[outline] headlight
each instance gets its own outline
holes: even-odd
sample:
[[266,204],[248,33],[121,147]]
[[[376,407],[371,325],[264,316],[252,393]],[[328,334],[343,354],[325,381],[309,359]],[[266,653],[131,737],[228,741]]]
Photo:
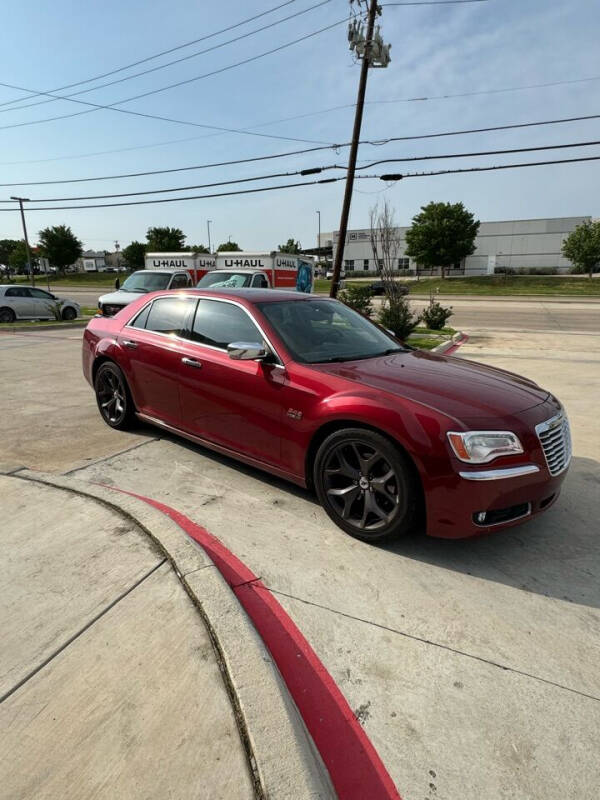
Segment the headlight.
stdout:
[[505,431],[471,431],[466,433],[454,432],[448,432],[447,436],[453,451],[458,459],[464,462],[480,464],[489,462],[496,458],[501,456],[519,454],[525,452],[518,438],[514,433]]

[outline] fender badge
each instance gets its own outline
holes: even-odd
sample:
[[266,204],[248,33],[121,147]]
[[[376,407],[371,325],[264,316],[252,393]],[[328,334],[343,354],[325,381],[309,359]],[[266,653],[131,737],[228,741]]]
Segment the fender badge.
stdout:
[[287,416],[293,419],[300,420],[303,416],[302,412],[291,408],[287,410]]

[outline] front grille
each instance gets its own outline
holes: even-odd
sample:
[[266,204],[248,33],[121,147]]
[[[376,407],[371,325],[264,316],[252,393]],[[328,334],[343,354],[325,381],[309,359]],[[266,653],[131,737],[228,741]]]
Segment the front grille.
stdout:
[[572,448],[569,424],[566,416],[562,413],[536,426],[536,431],[542,447],[550,474],[554,476],[558,475],[568,467],[572,453]]
[[101,309],[102,313],[106,316],[113,316],[120,312],[124,306],[118,305],[104,304]]

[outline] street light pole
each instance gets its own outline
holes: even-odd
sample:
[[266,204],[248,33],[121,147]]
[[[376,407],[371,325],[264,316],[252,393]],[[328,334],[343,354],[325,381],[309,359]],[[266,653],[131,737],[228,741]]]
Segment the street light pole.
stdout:
[[318,216],[318,255],[319,265],[321,262],[321,243],[320,245],[321,238],[320,240],[321,232],[321,214],[320,210],[317,210],[316,212]]
[[212,252],[211,247],[210,229],[210,225],[212,221],[213,220],[207,220],[208,241],[208,249],[210,254]]
[[28,241],[28,237],[24,212],[23,203],[29,201],[29,198],[11,196],[11,199],[19,202],[25,244],[28,268],[30,269],[31,281],[32,286],[35,286],[35,280],[32,262],[31,261],[30,250]]

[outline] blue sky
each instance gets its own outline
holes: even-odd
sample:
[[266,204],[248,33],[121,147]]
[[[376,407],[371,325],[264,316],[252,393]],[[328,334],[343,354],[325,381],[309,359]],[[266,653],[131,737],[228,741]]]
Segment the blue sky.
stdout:
[[[600,6],[593,0],[492,0],[461,5],[385,8],[381,22],[384,38],[393,44],[390,68],[370,71],[367,98],[373,101],[480,91],[600,76],[597,40]],[[277,5],[277,0],[224,0],[217,4],[187,0],[106,0],[102,3],[32,0],[2,7],[1,81],[46,92],[103,73],[197,38]],[[250,64],[121,106],[132,110],[206,124],[327,143],[348,141],[352,131],[353,109],[325,110],[355,101],[359,70],[348,49],[344,23],[333,29]],[[85,109],[63,100],[19,110],[0,105],[0,173],[2,182],[52,180],[168,168],[277,153],[311,146],[257,136],[206,131],[195,127],[100,110],[73,118],[12,128],[6,126]],[[245,249],[271,249],[292,236],[306,246],[316,245],[317,209],[321,211],[322,232],[338,228],[343,182],[263,194],[124,208],[28,212],[30,239],[45,225],[69,224],[89,249],[112,249],[114,241],[144,240],[148,226],[170,225],[182,228],[191,243],[206,243],[206,219],[212,219],[212,245],[232,237]],[[386,196],[395,208],[398,224],[406,224],[428,200],[461,201],[482,220],[590,214],[597,217],[600,161],[490,173],[420,178],[402,181],[389,188],[379,180],[358,180],[350,219],[351,227],[367,226],[369,207]],[[366,105],[362,139],[373,139],[600,113],[600,79],[566,85],[447,99]],[[232,64],[347,17],[347,0],[331,0],[316,9],[266,31],[176,65],[80,96],[87,101],[105,104]],[[140,178],[51,186],[1,187],[0,200],[15,194],[36,198],[105,194],[189,185],[347,162],[347,149],[325,151],[268,162]],[[600,139],[600,119],[554,126],[361,147],[358,160],[463,152]],[[383,166],[379,171],[421,170],[600,154],[600,146],[530,155],[498,156]],[[191,54],[317,4],[318,0],[295,0],[282,9],[238,29],[113,76],[117,78]],[[0,214],[0,238],[22,236],[18,214]],[[0,87],[0,104],[27,95]],[[310,115],[280,124],[271,121],[302,114]]]

